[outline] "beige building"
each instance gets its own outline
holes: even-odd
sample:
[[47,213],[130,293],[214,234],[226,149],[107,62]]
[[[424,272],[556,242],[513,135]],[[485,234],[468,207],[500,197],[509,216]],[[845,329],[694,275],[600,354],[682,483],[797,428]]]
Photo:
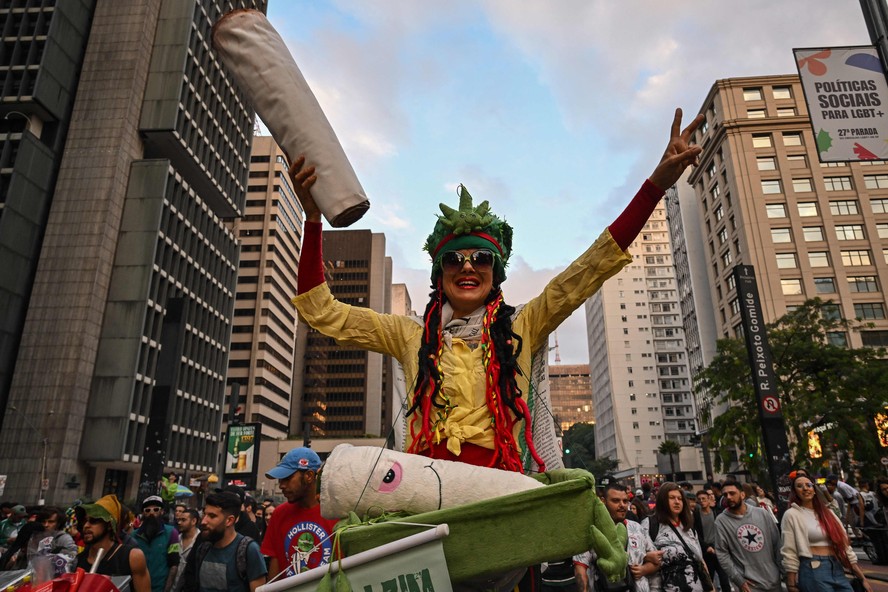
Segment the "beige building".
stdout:
[[589,370],[589,365],[549,365],[549,386],[552,410],[557,424],[564,433],[575,423],[595,423],[595,416],[592,401],[592,389]]
[[696,138],[705,150],[689,181],[701,206],[699,222],[703,230],[701,247],[706,254],[718,336],[739,336],[739,306],[731,269],[739,263],[754,266],[766,322],[771,322],[807,299],[817,297],[834,302],[834,314],[873,323],[873,327],[857,332],[831,334],[832,342],[856,347],[888,345],[888,323],[885,312],[884,282],[888,277],[888,162],[820,163],[798,76],[790,75],[726,79],[715,82],[701,108],[707,119]]
[[230,225],[240,242],[240,256],[227,381],[229,388],[234,382],[240,385],[242,421],[261,423],[262,439],[280,439],[288,436],[296,335],[296,318],[291,299],[296,293],[297,271],[302,240],[303,211],[290,183],[285,156],[271,136],[256,136],[253,143],[244,215]]
[[666,440],[672,440],[684,445],[676,467],[680,479],[699,480],[703,477],[699,451],[690,444],[696,431],[696,414],[692,395],[684,331],[682,326],[677,283],[664,204],[660,204],[629,249],[635,260],[611,279],[586,304],[593,402],[596,418],[596,456],[617,459],[619,463],[615,476],[636,487],[646,480],[656,480],[663,473],[664,461],[656,450]]
[[[811,297],[833,301],[831,314],[868,321],[873,326],[861,331],[830,334],[833,343],[852,346],[884,346],[888,341],[883,285],[888,276],[888,163],[883,161],[821,164],[798,75],[779,75],[716,80],[700,109],[707,117],[695,139],[704,149],[700,162],[666,199],[675,248],[684,321],[693,375],[711,361],[717,337],[742,336],[740,310],[732,272],[737,264],[754,266],[765,321],[770,323]],[[699,424],[703,433],[720,411],[708,393],[697,393]]]

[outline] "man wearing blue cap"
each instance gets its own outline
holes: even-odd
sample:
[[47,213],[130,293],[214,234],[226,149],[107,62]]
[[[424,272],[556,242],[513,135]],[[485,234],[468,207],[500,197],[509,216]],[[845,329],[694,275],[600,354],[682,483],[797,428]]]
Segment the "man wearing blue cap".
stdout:
[[318,455],[311,448],[299,447],[288,452],[275,467],[266,473],[267,478],[277,479],[282,493],[288,502],[277,507],[271,517],[261,547],[262,554],[270,557],[269,570],[270,579],[284,569],[288,576],[328,563],[331,559],[333,546],[332,533],[337,520],[327,520],[321,515],[317,489],[317,473],[322,464]]

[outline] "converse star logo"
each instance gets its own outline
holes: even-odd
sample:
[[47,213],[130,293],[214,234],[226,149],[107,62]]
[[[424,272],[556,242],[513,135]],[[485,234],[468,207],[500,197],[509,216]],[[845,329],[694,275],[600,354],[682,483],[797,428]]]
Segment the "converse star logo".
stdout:
[[764,535],[760,528],[753,524],[742,524],[737,531],[737,536],[741,545],[746,551],[753,552],[760,552],[764,545]]

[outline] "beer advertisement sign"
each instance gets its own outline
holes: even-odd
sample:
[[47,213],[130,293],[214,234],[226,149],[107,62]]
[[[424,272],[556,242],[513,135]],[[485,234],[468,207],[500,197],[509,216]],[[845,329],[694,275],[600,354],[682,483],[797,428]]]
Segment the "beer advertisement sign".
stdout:
[[255,489],[256,474],[259,458],[260,424],[256,423],[230,425],[228,431],[226,439],[226,452],[223,470],[226,483],[233,481],[239,481],[248,485],[248,489]]

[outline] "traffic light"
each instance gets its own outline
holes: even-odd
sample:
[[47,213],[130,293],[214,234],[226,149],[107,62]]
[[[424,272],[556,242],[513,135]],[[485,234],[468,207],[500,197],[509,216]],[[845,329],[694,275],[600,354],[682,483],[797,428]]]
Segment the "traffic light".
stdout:
[[754,454],[753,452],[749,452],[748,454],[748,458],[750,459],[754,458]]
[[570,452],[571,452],[569,448],[567,448],[564,450],[565,454],[570,454]]

